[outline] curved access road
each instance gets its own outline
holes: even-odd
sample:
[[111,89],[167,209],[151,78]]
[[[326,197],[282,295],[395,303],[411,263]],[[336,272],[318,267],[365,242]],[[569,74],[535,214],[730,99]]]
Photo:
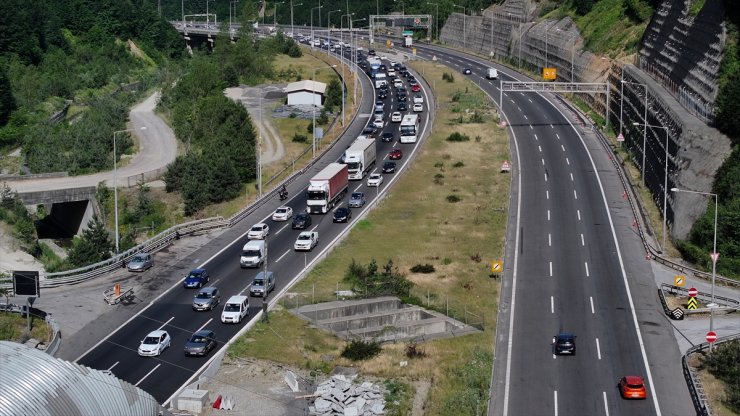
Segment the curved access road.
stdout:
[[[160,92],[154,92],[142,102],[133,107],[130,113],[130,121],[127,126],[138,139],[138,151],[125,166],[117,167],[117,181],[119,186],[127,186],[126,178],[133,178],[165,167],[174,161],[177,154],[177,141],[173,131],[154,111],[160,96]],[[10,188],[20,193],[56,190],[94,186],[103,181],[109,186],[113,186],[114,171],[107,171],[88,175],[32,179],[6,180]],[[137,181],[133,179],[129,182],[134,185]],[[146,127],[145,131],[140,129]]]
[[[614,166],[589,125],[581,125],[579,119],[549,94],[511,92],[503,94],[503,113],[508,125],[512,146],[513,181],[504,276],[495,344],[496,350],[489,415],[680,415],[694,413],[681,369],[680,356],[672,329],[660,306],[652,272],[639,240],[631,226],[632,217]],[[501,81],[485,79],[486,68],[493,66],[498,69],[501,80],[509,81],[522,78],[509,69],[452,50],[416,44],[418,57],[435,60],[461,72],[465,67],[472,70],[470,77],[499,105]],[[616,381],[624,375],[639,375],[645,378],[648,394],[647,401],[627,401],[620,398]],[[577,356],[555,356],[552,347],[553,336],[560,332],[571,332],[577,335]]]

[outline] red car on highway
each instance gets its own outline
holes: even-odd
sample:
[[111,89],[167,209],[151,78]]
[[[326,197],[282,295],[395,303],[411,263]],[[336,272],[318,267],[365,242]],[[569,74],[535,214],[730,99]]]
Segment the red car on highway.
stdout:
[[398,148],[395,148],[390,152],[388,156],[390,160],[398,160],[402,158],[403,156],[402,150]]

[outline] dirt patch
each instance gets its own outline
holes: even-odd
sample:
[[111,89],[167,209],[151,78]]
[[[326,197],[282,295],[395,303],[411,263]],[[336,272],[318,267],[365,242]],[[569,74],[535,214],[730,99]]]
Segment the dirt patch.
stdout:
[[425,406],[428,394],[431,387],[431,382],[428,380],[420,380],[413,383],[416,391],[413,402],[412,407],[412,416],[420,416],[424,415]]

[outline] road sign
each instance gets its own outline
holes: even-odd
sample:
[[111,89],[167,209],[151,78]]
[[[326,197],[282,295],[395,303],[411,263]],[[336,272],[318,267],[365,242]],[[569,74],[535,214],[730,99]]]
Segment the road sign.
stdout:
[[625,141],[624,135],[621,133],[619,133],[618,137],[617,135],[617,140],[618,142],[622,142]]
[[698,302],[696,298],[694,297],[690,297],[687,303],[687,309],[697,309],[698,305]]
[[696,297],[698,293],[698,290],[695,288],[693,287],[688,290],[688,296],[692,298]]
[[710,256],[713,262],[715,263],[717,262],[719,257],[719,253],[710,253]]
[[491,272],[496,273],[501,273],[503,269],[503,261],[501,260],[493,260],[491,264]]
[[402,36],[413,36],[413,31],[409,30],[406,30],[402,31]]
[[713,343],[716,341],[717,337],[716,333],[712,331],[708,331],[710,332],[707,332],[706,337],[707,342],[712,343]]
[[685,314],[681,308],[677,308],[670,312],[670,317],[674,320],[683,320]]
[[556,68],[552,67],[548,68],[543,68],[543,79],[548,81],[553,80],[557,78]]
[[511,166],[509,162],[508,161],[504,161],[501,166],[501,172],[510,172],[511,170]]
[[685,276],[683,275],[675,275],[674,278],[674,286],[681,287],[683,287],[685,284]]

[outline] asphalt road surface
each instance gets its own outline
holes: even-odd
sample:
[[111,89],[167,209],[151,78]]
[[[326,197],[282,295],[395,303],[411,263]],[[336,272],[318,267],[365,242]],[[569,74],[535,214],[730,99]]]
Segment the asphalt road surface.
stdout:
[[[240,269],[239,257],[246,240],[245,233],[252,224],[263,221],[270,225],[271,232],[268,238],[268,269],[275,273],[277,286],[270,299],[276,298],[305,268],[325,253],[352,224],[332,224],[332,214],[314,215],[311,230],[319,231],[320,239],[318,246],[311,252],[293,252],[293,245],[300,230],[291,230],[291,222],[273,222],[268,216],[282,203],[275,198],[237,226],[242,232],[220,251],[202,264],[211,274],[210,285],[218,287],[222,294],[222,304],[212,311],[194,312],[191,305],[195,291],[186,289],[178,284],[168,290],[148,306],[78,359],[78,363],[102,370],[109,370],[118,377],[142,388],[163,403],[207,363],[208,358],[185,357],[182,349],[187,338],[194,332],[202,328],[214,330],[220,349],[247,324],[248,318],[238,324],[222,324],[219,319],[223,303],[232,295],[248,293],[249,285],[259,269]],[[290,198],[284,204],[292,207],[295,213],[304,211],[306,206],[304,192],[311,177],[329,163],[336,161],[368,122],[374,99],[373,89],[366,77],[361,77],[363,92],[361,112],[348,129],[347,133],[315,164],[289,185]],[[382,131],[394,131],[395,137],[392,142],[377,141],[377,162],[373,171],[379,171],[390,150],[395,147],[403,148],[404,157],[397,163],[401,172],[418,147],[419,143],[399,145],[398,140],[398,124],[388,121],[397,104],[395,91],[392,87],[384,106],[386,118]],[[159,357],[139,357],[137,351],[140,341],[150,332],[160,328],[168,331],[172,338],[172,346]],[[393,178],[402,173],[384,174],[385,179],[380,188],[368,188],[365,181],[351,181],[348,194],[340,206],[345,205],[350,192],[363,191],[368,203],[361,209],[353,208],[353,221],[357,221],[371,206],[376,197],[394,182]],[[261,298],[251,298],[249,320],[253,318],[262,306]],[[423,131],[429,124],[429,114],[425,111],[421,113]],[[425,88],[425,107],[432,101]]]

